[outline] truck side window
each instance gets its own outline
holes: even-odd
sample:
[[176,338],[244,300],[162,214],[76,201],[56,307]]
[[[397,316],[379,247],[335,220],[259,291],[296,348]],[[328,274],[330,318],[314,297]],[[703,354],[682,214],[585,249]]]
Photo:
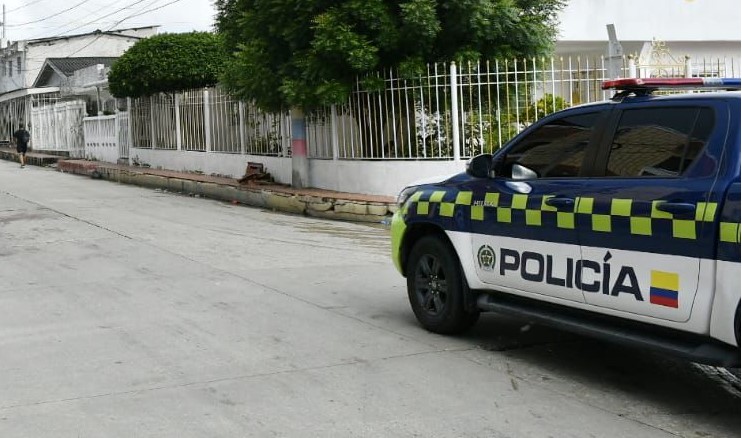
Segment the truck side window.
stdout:
[[714,113],[711,108],[667,108],[658,107],[654,108],[630,109],[623,112],[611,145],[611,149],[605,176],[630,177],[673,177],[681,175],[699,155],[709,138],[713,129]]
[[580,171],[593,128],[597,121],[600,113],[596,112],[566,117],[554,120],[541,126],[524,138],[508,152],[506,160],[506,168],[510,168],[514,164],[520,164],[536,172],[540,178],[549,177],[579,177]]

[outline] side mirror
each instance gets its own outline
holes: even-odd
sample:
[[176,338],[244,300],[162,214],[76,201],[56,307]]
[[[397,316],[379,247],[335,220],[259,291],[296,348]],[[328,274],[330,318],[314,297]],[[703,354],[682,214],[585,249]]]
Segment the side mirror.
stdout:
[[519,164],[513,164],[512,169],[512,174],[511,178],[514,180],[529,180],[538,178],[538,174],[533,170]]
[[467,174],[476,178],[488,178],[493,165],[492,161],[493,155],[491,154],[481,154],[474,157],[467,162],[466,166],[466,170]]

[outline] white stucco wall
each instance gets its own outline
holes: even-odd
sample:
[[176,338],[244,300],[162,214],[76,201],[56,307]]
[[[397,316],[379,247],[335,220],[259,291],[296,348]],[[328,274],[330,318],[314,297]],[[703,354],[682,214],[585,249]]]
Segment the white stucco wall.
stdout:
[[[396,196],[401,189],[415,181],[437,176],[451,175],[465,170],[465,161],[363,161],[310,159],[310,187],[353,193]],[[291,184],[292,165],[290,158],[181,151],[132,148],[129,155],[133,160],[151,167],[177,171],[197,171],[207,175],[218,175],[239,178],[243,176],[248,162],[262,163],[267,171],[271,174],[277,183]],[[100,147],[86,150],[89,156],[101,161],[116,163],[117,159],[115,148]]]
[[440,175],[449,175],[465,171],[465,161],[376,161],[324,160],[312,159],[310,163],[310,185],[314,187],[346,192],[357,193],[396,196],[401,189],[416,181]]
[[606,24],[615,24],[619,41],[650,41],[654,38],[665,41],[740,41],[740,13],[741,9],[739,0],[568,0],[568,4],[560,14],[560,41],[607,41]]
[[94,160],[111,163],[117,163],[118,159],[119,152],[117,147],[107,146],[97,146],[85,145],[85,158],[90,160]]
[[153,168],[159,168],[177,171],[197,171],[207,175],[213,174],[235,178],[241,178],[245,173],[248,161],[262,163],[267,172],[272,175],[276,182],[291,184],[291,158],[284,158],[264,156],[240,155],[231,154],[165,150],[160,150],[132,148],[129,154],[132,160],[136,159],[138,162],[148,164]]

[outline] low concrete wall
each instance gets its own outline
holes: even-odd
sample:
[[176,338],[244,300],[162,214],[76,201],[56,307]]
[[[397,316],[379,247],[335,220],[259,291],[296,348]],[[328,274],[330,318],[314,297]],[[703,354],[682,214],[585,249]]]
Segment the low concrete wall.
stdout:
[[310,163],[310,183],[312,187],[348,192],[392,196],[396,196],[400,190],[415,181],[439,175],[449,175],[465,171],[465,165],[463,161],[456,162],[452,161],[378,161],[324,160],[312,159]]
[[[440,175],[450,175],[464,171],[464,162],[425,160],[414,161],[332,160],[310,159],[310,187],[352,193],[391,196],[395,196],[400,190],[414,181]],[[258,162],[263,164],[277,183],[291,184],[292,180],[291,158],[230,154],[132,148],[130,155],[132,159],[151,167],[177,171],[200,172],[206,175],[218,175],[236,178],[243,176],[248,162]],[[104,159],[96,157],[102,161],[116,162],[116,159]]]
[[96,146],[86,145],[85,150],[85,158],[88,159],[112,163],[116,163],[119,157],[118,148],[114,146]]
[[204,152],[144,149],[140,148],[132,148],[129,154],[132,160],[135,160],[141,164],[147,164],[151,167],[177,171],[198,172],[208,175],[219,175],[234,178],[241,178],[245,173],[248,162],[261,162],[277,183],[291,184],[291,159],[278,157],[230,154],[212,152],[208,153]]

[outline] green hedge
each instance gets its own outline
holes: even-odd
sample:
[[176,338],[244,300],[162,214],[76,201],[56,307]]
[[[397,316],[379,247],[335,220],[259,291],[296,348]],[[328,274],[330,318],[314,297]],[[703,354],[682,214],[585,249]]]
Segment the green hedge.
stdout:
[[160,92],[170,92],[216,85],[226,61],[226,52],[219,36],[205,32],[194,32],[181,34],[162,34],[139,41],[122,55],[112,66],[108,79],[111,93],[117,97],[136,97],[154,94]]

